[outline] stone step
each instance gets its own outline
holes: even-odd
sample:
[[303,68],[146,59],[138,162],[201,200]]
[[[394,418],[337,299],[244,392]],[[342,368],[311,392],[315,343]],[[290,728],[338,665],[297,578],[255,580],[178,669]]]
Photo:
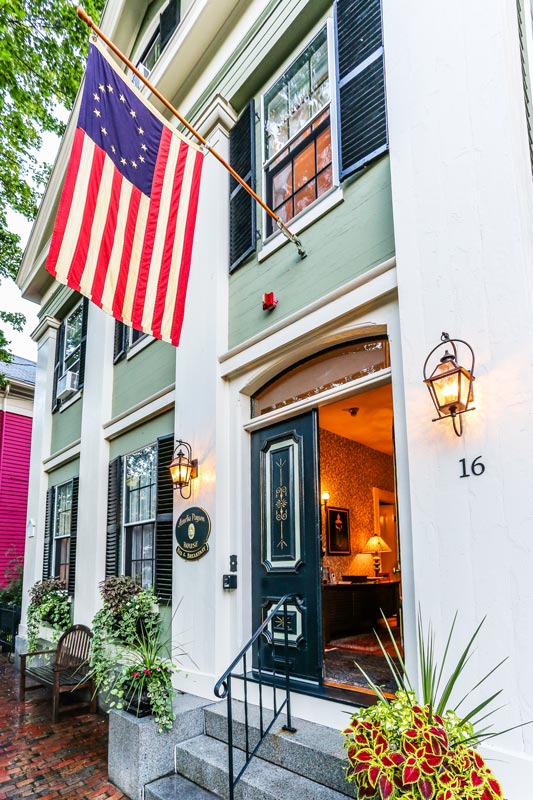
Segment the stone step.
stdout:
[[179,775],[173,775],[158,780],[146,786],[145,789],[144,800],[213,800],[220,797]]
[[[338,730],[293,717],[291,725],[297,729],[292,733],[282,730],[287,718],[282,714],[276,721],[258,750],[258,756],[262,759],[310,779],[345,795],[353,797],[353,788],[345,781],[345,767],[347,763],[342,745],[343,738]],[[227,704],[222,702],[204,707],[206,734],[227,744]],[[245,750],[245,704],[234,700],[232,704],[233,728],[233,745],[241,750]],[[258,706],[248,705],[249,751],[259,742],[260,719]],[[272,718],[272,712],[263,711],[263,725],[265,729]]]
[[[248,765],[235,790],[235,800],[323,800],[345,800],[346,795],[303,776],[287,770],[255,756]],[[224,743],[205,734],[178,744],[176,748],[176,761],[178,773],[199,785],[210,790],[226,800],[229,796],[228,785],[228,746]],[[234,748],[234,770],[236,775],[244,763],[244,754],[241,750]]]

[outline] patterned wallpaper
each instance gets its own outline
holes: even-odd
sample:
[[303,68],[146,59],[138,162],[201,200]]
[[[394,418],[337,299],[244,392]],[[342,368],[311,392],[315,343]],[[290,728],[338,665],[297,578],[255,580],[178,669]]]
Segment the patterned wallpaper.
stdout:
[[[326,490],[331,495],[327,505],[349,509],[351,548],[351,555],[339,556],[324,556],[322,563],[334,571],[337,580],[341,580],[343,575],[374,575],[372,555],[360,552],[374,531],[374,515],[372,487],[394,492],[394,473],[392,457],[321,428],[319,433],[320,449],[320,495]],[[394,552],[381,554],[382,571],[392,573],[392,568],[397,562],[396,541],[386,540]],[[326,550],[326,533],[324,508],[322,505],[322,537],[323,549]]]

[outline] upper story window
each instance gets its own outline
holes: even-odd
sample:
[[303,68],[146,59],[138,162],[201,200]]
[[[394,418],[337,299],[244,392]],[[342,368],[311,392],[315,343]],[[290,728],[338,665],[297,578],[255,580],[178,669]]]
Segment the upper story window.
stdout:
[[64,319],[58,329],[56,343],[52,408],[52,412],[57,411],[59,407],[74,395],[84,385],[85,351],[87,329],[88,301],[84,298]]
[[115,325],[114,341],[113,362],[114,364],[126,357],[128,353],[141,349],[136,347],[137,343],[144,342],[147,344],[154,340],[154,338],[143,332],[130,327],[116,320]]
[[[333,186],[333,172],[331,136],[330,90],[327,31],[323,29],[296,60],[266,93],[263,99],[264,117],[264,167],[267,202],[284,222],[288,222]],[[269,217],[267,224],[267,235],[271,234],[275,228],[273,220]]]
[[[355,3],[351,0],[333,0],[333,19],[328,19],[323,30],[295,53],[296,59],[272,84],[262,96],[263,135],[261,165],[256,164],[256,115],[254,97],[243,109],[230,134],[230,164],[254,190],[257,166],[263,170],[263,195],[266,202],[295,233],[299,233],[312,218],[303,213],[335,186],[379,157],[388,150],[381,0],[367,0]],[[230,177],[229,268],[232,273],[255,252],[257,244],[257,209],[253,200],[234,178]],[[265,213],[261,227],[266,238],[275,232],[276,226]]]
[[61,375],[68,371],[78,375],[80,367],[82,332],[83,307],[81,302],[68,316],[65,321],[65,328],[64,347],[62,356]]
[[158,60],[162,52],[168,43],[174,31],[178,27],[180,20],[180,0],[170,0],[159,16],[158,24],[150,39],[149,43],[139,60],[137,66],[140,71],[147,77]]
[[127,456],[125,460],[125,481],[124,532],[125,572],[145,588],[153,587],[155,572],[155,540],[157,485],[157,445],[155,444],[143,448]]

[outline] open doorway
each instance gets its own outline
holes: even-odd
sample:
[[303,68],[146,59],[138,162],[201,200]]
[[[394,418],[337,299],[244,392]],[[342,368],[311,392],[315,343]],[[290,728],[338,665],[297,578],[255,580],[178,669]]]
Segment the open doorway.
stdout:
[[371,691],[355,662],[386,692],[395,691],[395,685],[377,639],[376,632],[392,657],[396,657],[382,614],[386,617],[399,649],[403,654],[400,561],[395,481],[392,388],[390,383],[319,408],[320,493],[321,498],[321,561],[324,682],[328,685],[360,691]]

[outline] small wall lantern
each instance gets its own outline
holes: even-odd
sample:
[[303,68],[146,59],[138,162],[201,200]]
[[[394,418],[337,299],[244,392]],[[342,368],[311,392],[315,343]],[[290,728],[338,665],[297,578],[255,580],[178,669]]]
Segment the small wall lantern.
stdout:
[[181,496],[185,499],[189,499],[192,491],[191,480],[198,477],[198,459],[192,459],[192,450],[190,444],[183,440],[177,440],[173,458],[169,467],[171,474],[174,489],[179,489]]
[[[473,400],[473,393],[472,384],[475,378],[473,373],[475,360],[474,353],[470,345],[463,340],[450,338],[448,333],[442,332],[441,341],[429,354],[424,365],[424,382],[427,386],[438,414],[434,421],[447,417],[451,417],[454,430],[457,436],[461,436],[463,431],[461,414],[474,409],[469,405]],[[465,368],[458,363],[458,344],[464,346],[469,352],[468,358],[469,368]],[[440,348],[444,348],[444,353],[429,376],[428,373],[430,360]]]

